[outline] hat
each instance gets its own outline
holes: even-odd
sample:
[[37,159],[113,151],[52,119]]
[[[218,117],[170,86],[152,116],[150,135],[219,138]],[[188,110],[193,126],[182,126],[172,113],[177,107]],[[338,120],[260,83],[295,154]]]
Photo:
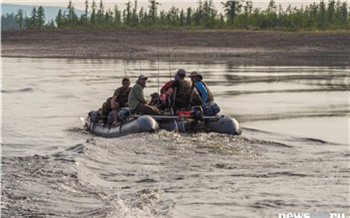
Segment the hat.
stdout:
[[182,69],[179,69],[177,72],[178,75],[183,77],[186,76],[186,71]]
[[147,80],[148,78],[144,75],[140,75],[138,78],[138,80]]
[[202,80],[203,78],[203,76],[195,71],[193,71],[190,75],[189,77],[200,77],[198,78]]

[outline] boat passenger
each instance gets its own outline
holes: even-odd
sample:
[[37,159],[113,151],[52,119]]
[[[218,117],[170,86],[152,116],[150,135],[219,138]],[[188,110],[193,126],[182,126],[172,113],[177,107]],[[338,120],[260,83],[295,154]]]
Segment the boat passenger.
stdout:
[[205,82],[203,80],[203,76],[197,72],[195,71],[193,71],[190,76],[193,86],[197,89],[202,99],[202,104],[209,103],[210,103],[214,101],[214,98],[212,93]]
[[[166,96],[166,93],[173,83],[177,80],[178,76],[179,75],[175,74],[174,79],[169,81],[164,84],[160,90],[160,94],[159,98],[160,104],[158,107],[158,108],[163,109],[168,108],[171,103],[172,102],[169,102]],[[168,96],[170,97],[171,100],[172,98],[172,96]]]
[[113,112],[113,125],[117,124],[117,118],[119,109],[123,107],[128,107],[128,96],[131,90],[130,83],[130,79],[126,77],[125,76],[122,80],[122,86],[116,89],[112,97],[108,98],[102,107],[102,117],[104,117],[104,123],[106,123],[108,115],[112,110]]
[[136,112],[140,112],[145,114],[156,115],[161,115],[165,113],[156,107],[154,106],[148,105],[146,99],[144,98],[144,94],[143,90],[146,86],[147,77],[143,75],[140,75],[134,86],[132,88],[128,97],[129,109]]
[[160,95],[156,92],[155,92],[150,95],[151,99],[149,103],[148,104],[156,107],[159,108],[160,104]]
[[196,105],[201,105],[202,100],[197,90],[192,88],[192,83],[186,80],[185,81],[186,71],[182,69],[179,69],[175,75],[175,79],[176,79],[169,88],[166,94],[167,98],[173,94],[175,95],[175,102],[173,102],[174,106],[173,107],[177,109],[181,109],[183,108],[188,109],[192,108],[190,107]]
[[170,87],[175,80],[176,79],[172,80],[171,80],[165,83],[160,90],[161,95],[162,94],[166,93],[166,92]]

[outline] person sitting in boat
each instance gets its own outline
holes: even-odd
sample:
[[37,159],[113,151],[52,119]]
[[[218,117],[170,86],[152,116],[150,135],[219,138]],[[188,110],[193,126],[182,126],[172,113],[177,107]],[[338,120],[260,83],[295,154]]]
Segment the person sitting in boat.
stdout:
[[135,112],[140,112],[145,114],[156,115],[161,115],[165,113],[157,108],[157,107],[149,105],[144,97],[144,93],[143,90],[146,86],[147,77],[143,75],[140,75],[134,86],[132,88],[128,97],[129,109]]
[[186,80],[185,81],[186,71],[182,69],[179,69],[176,74],[175,77],[176,80],[171,85],[166,93],[167,98],[173,94],[175,99],[173,102],[173,107],[177,109],[183,109],[181,108],[190,109],[192,105],[193,106],[202,104],[202,101],[200,96],[197,90],[192,88],[192,83]]
[[172,84],[176,79],[175,77],[174,79],[169,81],[164,84],[160,90],[161,95],[162,94],[165,94],[169,88],[170,88]]
[[149,105],[155,106],[156,107],[160,109],[161,108],[159,108],[161,104],[160,99],[160,95],[156,92],[155,92],[150,95],[151,99],[149,103]]
[[214,98],[212,93],[205,82],[203,80],[203,76],[197,72],[195,71],[194,71],[190,74],[191,82],[192,80],[192,85],[197,89],[202,99],[202,103],[203,105],[206,103],[210,103],[214,101]]
[[120,108],[129,106],[128,105],[128,97],[131,90],[130,83],[130,79],[126,77],[125,76],[122,80],[122,86],[116,89],[114,92],[113,96],[108,98],[106,101],[102,106],[102,115],[105,124],[107,122],[107,118],[110,112],[113,111],[113,125],[117,124],[118,112]]
[[[160,90],[160,93],[158,97],[159,100],[157,108],[158,106],[158,108],[163,110],[169,107],[170,105],[170,103],[166,97],[166,93],[169,88],[171,87],[172,83],[176,81],[177,75],[177,73],[174,77],[174,79],[169,81],[164,84]],[[154,98],[154,96],[150,96],[152,97],[153,100]],[[172,98],[172,96],[168,96],[171,98]]]
[[[163,110],[169,107],[170,103],[166,97],[166,93],[167,91],[171,86],[173,82],[177,80],[178,77],[177,74],[175,74],[174,79],[169,81],[164,84],[160,90],[160,94],[156,93],[151,94],[151,99],[152,97],[150,104],[151,105],[158,107],[158,108]],[[169,97],[172,98],[172,96]]]

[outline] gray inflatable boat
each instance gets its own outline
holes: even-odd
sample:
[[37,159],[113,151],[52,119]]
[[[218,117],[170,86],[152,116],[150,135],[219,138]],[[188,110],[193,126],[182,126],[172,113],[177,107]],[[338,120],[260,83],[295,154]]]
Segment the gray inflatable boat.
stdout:
[[92,120],[90,114],[85,120],[84,126],[86,130],[98,136],[107,138],[118,137],[124,136],[129,134],[145,132],[154,132],[159,130],[159,125],[152,117],[147,115],[143,115],[138,117],[133,117],[125,121],[121,122],[116,125],[105,124],[105,126],[102,121],[94,122]]
[[191,111],[186,111],[189,112],[185,115],[177,114],[179,115],[172,115],[173,113],[166,115],[138,115],[132,114],[128,108],[122,108],[118,114],[118,119],[124,120],[116,125],[111,125],[113,118],[113,113],[110,113],[108,119],[109,121],[104,125],[97,111],[91,111],[85,121],[85,129],[96,135],[109,138],[112,137],[118,137],[130,134],[144,132],[153,132],[161,129],[186,133],[209,132],[213,132],[234,135],[240,135],[242,132],[241,126],[236,119],[222,115],[204,116],[201,107],[192,107]]

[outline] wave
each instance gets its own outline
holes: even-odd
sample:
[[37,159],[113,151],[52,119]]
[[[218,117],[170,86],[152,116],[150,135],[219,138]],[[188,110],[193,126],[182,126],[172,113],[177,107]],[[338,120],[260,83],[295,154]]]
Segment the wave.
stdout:
[[[164,191],[161,189],[156,189],[144,188],[140,190],[134,188],[126,194],[120,192],[121,188],[115,183],[112,187],[99,184],[99,180],[93,178],[107,171],[101,167],[97,168],[99,163],[91,163],[96,166],[86,166],[89,152],[86,152],[91,149],[94,157],[94,151],[93,144],[78,144],[51,155],[36,155],[16,157],[2,157],[3,174],[2,201],[3,201],[2,212],[3,216],[13,216],[20,217],[24,216],[43,217],[53,217],[57,216],[76,217],[161,217],[165,214],[169,214],[173,204],[172,201],[164,199]],[[106,158],[102,156],[94,158],[100,160]],[[97,174],[91,170],[86,170],[90,168],[95,168]],[[159,206],[159,210],[154,209]]]
[[[219,203],[226,198],[224,193],[212,196],[215,200],[207,198],[209,195],[232,186],[237,187],[236,183],[241,183],[242,189],[249,185],[246,179],[261,180],[272,182],[276,178],[299,178],[320,177],[320,173],[314,174],[306,170],[300,171],[295,168],[299,163],[285,163],[284,157],[279,157],[284,153],[297,157],[299,152],[293,147],[277,142],[239,136],[230,136],[216,133],[204,134],[177,134],[173,132],[161,131],[152,134],[146,133],[131,135],[119,138],[106,139],[83,133],[74,128],[69,128],[84,140],[84,142],[68,146],[57,152],[46,155],[31,155],[20,157],[3,157],[3,186],[2,193],[3,205],[2,212],[4,216],[14,216],[53,217],[57,216],[74,217],[156,217],[171,217],[182,212],[184,207],[202,208],[211,205],[221,206],[222,209],[228,209],[225,205],[236,205],[232,202]],[[246,207],[247,204],[237,204],[235,208]],[[260,130],[244,129],[252,132]]]
[[243,115],[245,114],[240,115],[230,114],[227,115],[234,117],[242,123],[260,121],[270,121],[283,120],[300,119],[305,118],[310,119],[315,118],[340,117],[344,117],[345,119],[350,116],[350,111],[346,109],[347,105],[339,105],[338,107],[330,108],[316,108],[305,109],[302,111],[281,112],[277,114],[276,113],[256,114],[251,114]]
[[26,88],[15,90],[1,90],[1,93],[6,93],[4,94],[9,93],[26,92],[31,92],[35,89],[28,87],[30,88]]

